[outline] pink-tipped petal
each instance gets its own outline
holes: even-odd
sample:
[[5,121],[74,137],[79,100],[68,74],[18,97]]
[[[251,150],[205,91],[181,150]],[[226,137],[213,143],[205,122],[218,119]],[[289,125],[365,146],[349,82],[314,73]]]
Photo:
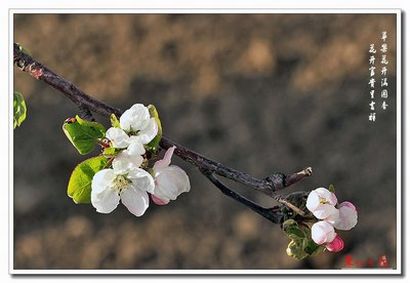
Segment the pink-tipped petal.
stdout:
[[152,194],[151,195],[151,200],[157,205],[165,205],[169,203],[169,199],[168,201],[163,200],[156,196]]
[[344,246],[344,242],[342,238],[338,235],[337,234],[333,241],[329,243],[326,245],[326,249],[331,252],[338,252],[342,250],[343,250]]
[[164,155],[163,159],[156,161],[153,167],[154,171],[156,172],[161,169],[168,167],[170,165],[173,154],[176,147],[175,146],[171,146],[173,147],[168,148]]
[[339,230],[349,230],[356,226],[356,225],[358,221],[358,216],[357,211],[355,207],[352,203],[348,202],[344,202],[339,205],[339,219],[334,223],[334,227]]
[[349,207],[351,209],[356,210],[356,208],[351,202],[345,201],[343,202],[339,205],[339,209],[341,207]]
[[311,231],[311,235],[312,239],[316,244],[321,245],[333,241],[336,236],[333,226],[329,223],[325,221],[319,221],[312,225]]

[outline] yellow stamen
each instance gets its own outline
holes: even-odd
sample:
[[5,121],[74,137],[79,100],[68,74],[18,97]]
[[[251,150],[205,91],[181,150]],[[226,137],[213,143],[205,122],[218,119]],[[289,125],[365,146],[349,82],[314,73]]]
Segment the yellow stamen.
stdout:
[[120,192],[128,187],[128,185],[132,182],[128,179],[127,179],[125,175],[119,175],[114,179],[115,189],[116,189]]

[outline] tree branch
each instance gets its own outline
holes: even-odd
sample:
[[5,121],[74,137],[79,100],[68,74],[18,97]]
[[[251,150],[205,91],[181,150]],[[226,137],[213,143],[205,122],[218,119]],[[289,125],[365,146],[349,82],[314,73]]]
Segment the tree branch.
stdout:
[[[243,203],[262,215],[262,210],[258,211],[256,207],[239,195],[233,192],[218,180],[215,176],[215,174],[246,185],[271,197],[276,198],[276,192],[298,182],[304,178],[312,174],[312,169],[308,167],[298,172],[289,174],[275,173],[267,177],[262,179],[254,177],[247,173],[226,166],[216,161],[210,159],[194,151],[176,143],[163,135],[160,145],[164,150],[172,146],[176,146],[175,154],[181,158],[197,167],[214,184],[225,194]],[[79,107],[83,115],[88,119],[93,119],[91,112],[95,112],[108,117],[112,114],[119,116],[123,113],[121,110],[106,104],[89,96],[75,85],[71,82],[57,74],[47,67],[29,55],[23,52],[21,47],[14,42],[14,64],[21,70],[28,73],[37,80],[41,80],[61,92]]]
[[279,224],[283,222],[285,215],[281,212],[282,206],[275,206],[271,208],[265,208],[260,206],[237,193],[232,190],[223,183],[212,173],[209,171],[200,170],[217,188],[219,188],[222,193],[231,198],[243,204],[262,216],[267,219],[276,224]]

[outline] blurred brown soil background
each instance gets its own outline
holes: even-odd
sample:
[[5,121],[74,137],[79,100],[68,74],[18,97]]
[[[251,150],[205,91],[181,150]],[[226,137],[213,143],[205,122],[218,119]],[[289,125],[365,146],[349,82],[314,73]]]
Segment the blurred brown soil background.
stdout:
[[[159,207],[152,205],[142,218],[133,217],[122,205],[109,215],[98,214],[91,205],[75,205],[66,194],[66,185],[72,170],[78,162],[86,158],[78,155],[61,131],[63,121],[79,112],[63,95],[15,69],[15,88],[26,96],[29,109],[27,121],[14,132],[14,268],[338,268],[344,267],[346,254],[360,260],[386,255],[391,266],[396,267],[396,175],[395,16],[389,15],[109,15],[15,15],[14,40],[29,50],[33,56],[76,84],[90,95],[124,109],[137,102],[156,104],[162,119],[165,134],[178,142],[232,167],[263,177],[277,171],[292,172],[307,166],[313,166],[314,175],[286,191],[308,190],[334,183],[340,201],[351,200],[359,208],[359,224],[354,230],[341,234],[347,247],[339,254],[326,253],[303,261],[296,261],[286,255],[287,239],[280,229],[240,204],[224,196],[192,167],[175,157],[174,162],[184,168],[191,178],[192,190],[167,206]],[[389,88],[388,111],[381,111],[381,97],[376,98],[378,110],[376,123],[369,123],[368,49],[371,42],[380,45],[380,33],[388,30]],[[264,205],[274,205],[273,201],[249,189],[238,186],[238,190]]]

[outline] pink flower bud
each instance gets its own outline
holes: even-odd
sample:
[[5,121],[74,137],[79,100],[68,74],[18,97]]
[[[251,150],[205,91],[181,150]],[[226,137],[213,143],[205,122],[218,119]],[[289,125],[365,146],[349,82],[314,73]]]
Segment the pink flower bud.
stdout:
[[337,234],[333,241],[329,243],[326,245],[326,249],[331,252],[337,252],[341,251],[344,247],[344,242],[342,238],[338,235]]

